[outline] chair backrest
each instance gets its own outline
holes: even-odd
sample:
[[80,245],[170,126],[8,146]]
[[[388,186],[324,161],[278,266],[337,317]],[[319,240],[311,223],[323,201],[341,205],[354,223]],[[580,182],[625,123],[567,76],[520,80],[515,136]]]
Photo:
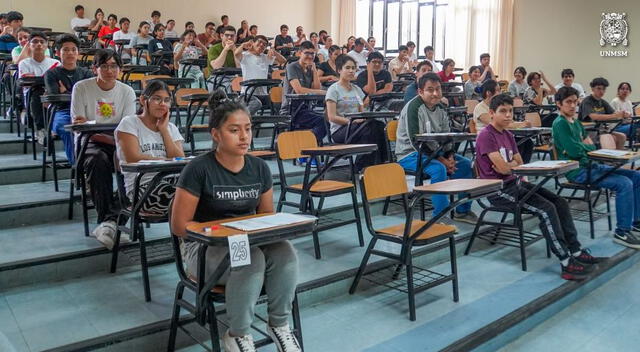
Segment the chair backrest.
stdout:
[[526,113],[524,118],[526,122],[527,121],[529,121],[531,123],[532,127],[540,127],[542,126],[541,122],[541,118],[539,113],[537,112],[528,112],[530,113]]
[[280,80],[284,79],[285,75],[285,70],[281,69],[277,69],[279,70],[274,70],[271,75],[271,79],[280,79]]
[[498,84],[500,88],[502,93],[506,93],[508,92],[508,88],[509,82],[506,80],[500,80],[499,79]]
[[473,112],[476,106],[479,102],[478,100],[472,99],[468,99],[466,100],[465,101],[465,105],[467,108],[467,114],[473,114]]
[[514,105],[512,106],[516,107],[520,107],[524,106],[524,102],[523,101],[521,98],[514,98]]
[[159,78],[171,78],[171,76],[167,75],[146,75],[141,78],[141,83],[142,89],[145,89],[148,81]]
[[239,76],[234,78],[233,79],[231,82],[231,90],[234,92],[238,93],[241,91],[241,87],[240,83],[243,81],[243,77]]
[[379,164],[365,168],[363,174],[362,179],[363,191],[367,201],[404,194],[408,192],[404,169],[398,163],[387,163],[385,164]]
[[315,135],[309,130],[300,130],[296,131],[289,131],[280,133],[277,138],[277,143],[276,147],[279,160],[289,160],[303,157],[301,150],[305,148],[310,148],[317,147],[317,141]]
[[[179,88],[175,93],[175,101],[177,106],[188,106],[189,102],[185,100],[182,99],[182,97],[193,94],[209,94],[209,93],[206,89],[202,88]],[[207,105],[206,101],[203,105],[203,107]]]
[[386,130],[386,136],[389,142],[395,142],[397,138],[397,136],[398,120],[391,120],[387,122],[385,130]]
[[599,139],[601,147],[601,148],[606,149],[616,149],[616,143],[614,138],[612,134],[600,134]]
[[469,132],[472,133],[478,133],[477,128],[476,122],[475,119],[471,118],[469,118],[468,122]]
[[462,73],[462,81],[464,82],[468,81],[470,77],[468,73],[466,72],[464,73]]
[[279,86],[275,86],[277,87],[272,87],[269,92],[271,102],[275,104],[280,104],[282,103],[283,95],[283,88]]

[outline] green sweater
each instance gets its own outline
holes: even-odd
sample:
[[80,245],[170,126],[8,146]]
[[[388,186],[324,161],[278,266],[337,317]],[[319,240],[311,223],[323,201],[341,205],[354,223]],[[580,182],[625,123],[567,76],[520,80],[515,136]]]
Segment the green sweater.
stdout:
[[[222,43],[217,43],[209,48],[208,53],[208,62],[210,71],[212,68],[210,63],[221,55],[223,48]],[[233,50],[229,50],[226,55],[226,57],[224,62],[223,67],[232,67],[232,68],[236,67]]]
[[552,128],[552,133],[554,144],[557,154],[558,160],[575,160],[580,162],[580,168],[567,172],[566,177],[571,180],[579,173],[581,169],[587,167],[589,159],[586,153],[596,150],[595,145],[583,143],[583,140],[588,136],[581,122],[576,119],[570,124],[564,116],[560,115],[553,123]]
[[[412,141],[416,134],[429,133],[437,133],[450,132],[449,119],[446,111],[442,105],[437,104],[430,110],[419,95],[409,101],[404,107],[399,115],[395,149],[396,157],[400,160],[417,150]],[[427,149],[434,152],[438,147],[438,143],[434,142],[427,142]],[[444,147],[442,151],[451,151],[453,146],[449,144]]]

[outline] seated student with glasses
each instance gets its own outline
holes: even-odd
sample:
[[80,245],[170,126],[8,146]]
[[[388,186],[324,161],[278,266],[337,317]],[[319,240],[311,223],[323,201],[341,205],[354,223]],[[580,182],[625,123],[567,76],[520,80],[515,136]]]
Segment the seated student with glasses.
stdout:
[[[173,52],[175,62],[179,63],[178,70],[178,76],[182,78],[182,74],[185,69],[185,65],[181,64],[180,61],[186,59],[199,59],[207,49],[205,45],[197,38],[195,31],[186,30],[180,38],[180,42],[175,45]],[[191,84],[191,88],[205,88],[205,84],[204,75],[199,65],[192,65],[186,68],[185,75],[184,77],[193,79],[194,80]]]
[[[286,67],[285,74],[285,78],[283,82],[283,101],[280,113],[284,115],[289,114],[291,102],[287,95],[290,94],[319,94],[323,95],[327,92],[321,89],[319,74],[314,62],[316,52],[312,43],[307,40],[300,45],[301,53],[300,58],[296,61],[289,63]],[[327,132],[323,115],[310,108],[307,103],[298,103],[290,109],[293,112],[292,121],[293,130],[311,129],[320,145]]]
[[103,47],[109,47],[114,45],[112,40],[107,40],[103,38],[108,35],[112,35],[116,32],[120,30],[116,25],[118,20],[116,14],[110,14],[107,19],[108,25],[102,26],[98,34],[99,42]]
[[[56,42],[57,55],[61,58],[62,62],[61,66],[56,67],[47,71],[44,76],[45,86],[45,90],[47,94],[70,94],[73,90],[75,84],[82,80],[93,77],[93,73],[90,69],[83,67],[77,65],[80,41],[74,35],[68,34],[64,34],[59,36]],[[73,136],[71,132],[65,130],[64,126],[71,123],[70,103],[60,103],[54,115],[51,130],[52,134],[60,137],[63,142],[67,159],[70,164],[74,163],[75,157]]]
[[[32,32],[29,37],[29,49],[31,56],[21,61],[18,66],[18,74],[20,78],[25,77],[43,77],[47,71],[56,67],[61,64],[58,60],[46,57],[45,53],[48,47],[48,38],[43,32]],[[30,103],[30,110],[31,116],[27,118],[33,118],[34,123],[37,134],[38,143],[43,144],[45,135],[44,130],[45,126],[43,106],[40,98],[44,93],[44,87],[35,87],[29,88],[25,87],[22,92],[26,100],[28,90],[31,95],[30,102],[25,101],[25,106]]]
[[216,41],[220,39],[217,36],[215,24],[212,22],[207,22],[205,26],[205,32],[201,33],[197,35],[197,38],[205,47],[209,48]]
[[[528,74],[527,79],[527,83],[529,87],[526,89],[523,95],[523,100],[525,104],[544,105],[544,97],[552,96],[556,93],[556,89],[551,85],[542,71],[538,72],[532,72]],[[542,86],[542,80],[549,88],[547,89]]]
[[289,27],[285,24],[280,26],[280,34],[276,35],[274,42],[275,49],[279,51],[285,58],[291,55],[292,48],[294,47],[293,39],[288,34]]
[[[393,87],[391,75],[387,70],[383,69],[384,56],[378,52],[371,52],[367,58],[367,69],[359,73],[357,77],[356,84],[368,95],[387,93],[392,91]],[[355,63],[358,63],[357,58]]]
[[[378,150],[370,154],[357,157],[355,163],[356,172],[360,172],[365,167],[381,163],[387,160],[387,145],[385,137],[385,124],[377,120],[368,121],[364,120],[355,120],[352,124],[349,136],[349,141],[345,140],[349,121],[344,114],[362,112],[365,105],[365,93],[356,85],[351,83],[355,77],[358,68],[354,59],[348,55],[341,54],[336,60],[336,66],[340,76],[340,80],[329,87],[326,96],[326,109],[333,141],[339,143],[347,143],[378,144]],[[367,123],[366,129],[359,126],[363,123]]]
[[161,66],[160,74],[164,74],[171,75],[174,68],[173,61],[173,47],[171,42],[164,37],[165,30],[165,26],[162,24],[156,24],[153,30],[153,35],[156,37],[150,41],[148,45],[148,48],[150,55],[157,52],[162,52],[162,57],[156,60],[156,64]]
[[[255,37],[249,37],[242,45],[235,49],[234,54],[241,67],[243,80],[262,79],[267,79],[269,75],[269,67],[275,62],[281,65],[286,63],[286,59],[270,46],[267,51],[268,41],[265,36],[259,35]],[[266,87],[257,87],[247,105],[249,110],[252,115],[259,111],[263,105],[263,101],[267,103],[268,92]],[[247,87],[242,87],[242,94],[246,91]]]
[[[516,180],[516,176],[512,174],[512,168],[519,166],[524,163],[519,152],[514,136],[507,128],[513,123],[513,99],[506,94],[500,94],[492,98],[489,109],[491,122],[479,133],[476,141],[478,177],[482,179],[502,179],[503,187],[499,193],[488,198],[492,205],[512,210],[517,204],[516,199],[524,196],[536,186],[522,179],[519,186]],[[561,277],[566,280],[582,280],[594,269],[593,265],[605,259],[593,257],[588,249],[581,249],[581,245],[577,238],[577,232],[568,203],[564,198],[543,187],[525,201],[524,209],[538,216],[540,229],[550,249],[561,263]]]
[[[403,100],[404,100],[405,105],[412,99],[418,95],[417,83],[422,75],[428,72],[432,72],[433,68],[431,62],[426,60],[419,63],[416,67],[416,77],[415,81],[408,85],[405,89],[404,96]],[[448,104],[448,100],[443,97],[442,103]]]
[[[597,149],[581,123],[576,112],[580,92],[571,87],[561,87],[554,97],[559,110],[559,116],[553,123],[552,132],[554,143],[559,159],[564,160],[576,160],[580,162],[580,168],[569,172],[565,175],[570,181],[578,183],[588,183],[588,171],[589,159],[587,153]],[[640,249],[640,171],[620,168],[597,183],[594,186],[611,190],[615,192],[616,214],[616,227],[614,235],[614,241],[631,248]],[[611,171],[611,166],[594,163],[591,169],[591,180],[595,181],[605,173]]]
[[140,56],[140,60],[138,62],[138,55],[137,50],[142,50],[134,48],[139,45],[143,45],[148,46],[149,42],[154,39],[150,34],[150,26],[148,22],[144,21],[139,23],[136,37],[135,35],[130,43],[132,50],[132,64],[143,65],[147,65],[147,63],[150,63],[150,57],[148,51]]
[[519,65],[514,71],[514,80],[511,81],[508,87],[508,91],[510,95],[514,98],[523,98],[524,93],[529,86],[525,80],[527,73],[525,68]]
[[[134,91],[130,86],[118,81],[122,65],[121,58],[111,49],[97,51],[94,57],[94,64],[93,68],[97,74],[97,78],[90,78],[77,82],[72,91],[71,108],[71,116],[74,124],[92,121],[111,124],[119,123],[124,116],[136,115],[136,96]],[[98,225],[91,234],[108,247],[113,245],[113,239],[116,232],[116,222],[117,214],[113,197],[113,155],[115,151],[115,145],[113,136],[106,134],[92,136],[85,153],[83,168],[86,174],[90,192],[98,214]]]
[[[451,132],[450,127],[450,120],[446,111],[441,103],[442,93],[440,80],[437,74],[430,72],[423,75],[418,82],[418,95],[405,105],[399,116],[395,152],[399,163],[404,169],[412,172],[416,171],[418,159],[418,152],[413,142],[415,135],[425,133]],[[428,156],[423,154],[423,173],[429,176],[432,184],[450,179],[466,179],[473,178],[470,160],[456,153],[451,144],[444,147],[442,153],[425,165]],[[461,221],[475,224],[477,220],[477,215],[471,211],[471,202],[467,202],[458,206],[454,213],[453,220]],[[434,207],[433,215],[436,216],[449,206],[449,200],[447,195],[432,195],[432,203]],[[434,143],[427,143],[427,149],[434,152],[438,146]]]
[[[632,115],[625,111],[620,111],[616,112],[607,101],[603,98],[609,83],[605,78],[599,77],[593,79],[590,83],[592,93],[581,101],[579,112],[579,120],[585,122],[605,122],[608,120],[616,120],[629,118]],[[621,124],[611,133],[616,142],[617,149],[624,149],[626,137],[631,135],[632,127],[631,123]]]
[[336,68],[336,60],[339,55],[341,55],[341,48],[336,45],[333,45],[328,48],[328,53],[327,60],[319,65],[318,68],[319,78],[321,83],[329,82],[330,83],[335,82],[339,80],[339,75]]
[[[121,163],[134,163],[143,160],[162,160],[170,158],[184,157],[184,153],[182,143],[184,139],[175,125],[170,122],[170,109],[172,102],[172,94],[166,83],[156,80],[150,80],[139,99],[142,110],[141,115],[132,115],[123,117],[115,131],[116,149],[118,158]],[[166,213],[175,192],[174,182],[170,178],[166,178],[156,185],[142,207],[141,212],[164,214]],[[137,172],[123,172],[125,187],[128,198],[133,202]],[[141,179],[138,191],[140,197],[145,191],[155,174],[145,174]]]
[[211,46],[208,52],[208,62],[213,70],[224,67],[239,67],[239,64],[234,55],[236,30],[233,26],[226,26],[221,36],[221,42]]
[[[22,27],[17,30],[17,37],[19,45],[13,48],[11,52],[13,64],[19,64],[23,60],[32,56],[30,47],[29,43],[29,39],[31,32],[27,27]],[[51,57],[49,50],[45,50],[45,57]]]
[[[178,182],[172,212],[171,230],[173,234],[182,237],[181,246],[183,250],[186,269],[189,274],[197,278],[198,252],[202,244],[185,239],[186,227],[190,222],[203,222],[270,212],[274,211],[273,198],[272,175],[265,161],[247,154],[252,140],[251,119],[245,105],[226,98],[224,93],[219,90],[212,94],[209,101],[211,135],[216,145],[215,149],[194,159],[184,169]],[[298,261],[295,249],[287,240],[250,249],[251,264],[227,270],[222,279],[225,286],[226,309],[230,327],[221,338],[225,351],[255,351],[251,330],[256,302],[264,286],[267,298],[269,320],[267,331],[277,346],[278,351],[302,351],[288,324],[288,317],[291,313],[298,277]],[[227,247],[210,247],[206,250],[205,275],[210,275],[229,252]],[[240,199],[232,194],[245,194]]]

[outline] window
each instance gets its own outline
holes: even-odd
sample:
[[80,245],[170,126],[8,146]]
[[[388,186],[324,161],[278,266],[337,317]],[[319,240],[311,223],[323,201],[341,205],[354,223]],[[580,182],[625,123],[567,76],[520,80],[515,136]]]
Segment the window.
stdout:
[[449,0],[357,0],[357,12],[356,25],[358,36],[366,37],[371,36],[375,37],[378,48],[386,53],[397,53],[399,45],[405,45],[409,40],[417,44],[416,52],[420,57],[424,57],[423,48],[428,45],[433,45],[437,54],[436,59],[444,59],[447,50],[444,39],[446,34],[445,15]]

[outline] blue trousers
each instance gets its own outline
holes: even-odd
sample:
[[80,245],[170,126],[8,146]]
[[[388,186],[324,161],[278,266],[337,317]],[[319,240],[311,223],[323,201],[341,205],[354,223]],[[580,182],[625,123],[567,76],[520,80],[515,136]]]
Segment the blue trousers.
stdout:
[[[616,192],[615,202],[616,204],[616,213],[617,229],[630,231],[633,221],[640,221],[640,171],[624,169],[618,169],[595,185],[599,187],[611,190]],[[591,174],[591,179],[595,180],[613,167],[610,166],[597,164],[592,167]],[[580,183],[587,183],[587,168],[582,168],[573,181]]]
[[623,124],[619,126],[618,126],[614,131],[622,133],[626,135],[627,136],[631,136],[631,133],[633,133],[633,124]]
[[[427,155],[423,155],[423,173],[429,175],[432,183],[442,182],[449,179],[468,179],[473,178],[470,160],[460,155],[455,154],[455,158],[457,170],[451,175],[447,175],[446,167],[436,159],[432,159],[427,165],[424,165],[427,159]],[[434,208],[433,215],[437,215],[449,206],[449,195],[432,195],[432,203]],[[397,162],[406,170],[415,172],[417,167],[418,152],[413,152]],[[471,202],[467,202],[459,205],[455,210],[459,213],[468,213],[471,209]],[[463,196],[460,193],[459,197]]]
[[64,129],[64,126],[71,123],[70,110],[66,109],[61,109],[56,111],[53,119],[51,131],[62,139],[65,151],[66,157],[70,164],[74,164],[74,141],[72,133]]

